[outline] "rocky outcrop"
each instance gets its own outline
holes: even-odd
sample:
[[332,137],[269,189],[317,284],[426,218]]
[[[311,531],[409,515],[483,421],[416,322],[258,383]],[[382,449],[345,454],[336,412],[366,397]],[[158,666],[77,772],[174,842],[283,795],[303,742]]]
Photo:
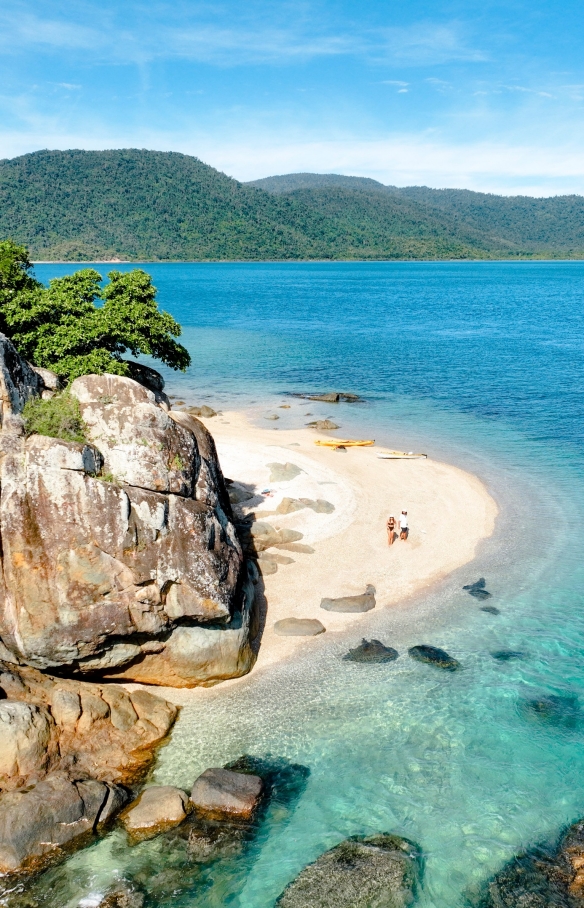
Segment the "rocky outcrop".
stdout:
[[115,816],[128,798],[127,792],[119,786],[92,780],[73,781],[64,774],[56,773],[29,789],[4,794],[0,800],[0,872],[13,872],[41,867],[47,861],[59,856],[65,848],[70,847],[96,832]]
[[75,779],[92,778],[107,782],[133,785],[143,777],[152,762],[152,748],[166,737],[177,715],[177,707],[143,689],[130,693],[118,686],[109,684],[100,685],[69,679],[52,677],[35,669],[0,663],[0,692],[5,699],[0,700],[0,790],[9,791],[38,782],[54,771],[66,772]]
[[280,896],[276,903],[281,908],[367,908],[374,906],[381,908],[408,908],[414,903],[417,885],[419,880],[421,859],[420,852],[414,844],[395,835],[384,834],[369,837],[357,836],[351,837],[325,853],[312,864],[305,868]]
[[[37,668],[188,687],[245,673],[252,664],[253,591],[232,519],[231,508],[212,438],[202,424],[186,412],[170,412],[167,399],[151,380],[149,389],[128,377],[106,375],[78,378],[69,389],[78,400],[87,432],[87,445],[6,431],[0,435],[0,527],[3,555],[3,576],[0,582],[0,638],[16,660]],[[5,408],[16,414],[30,396],[39,393],[39,380],[5,340],[5,349],[14,351],[4,361]]]
[[375,639],[368,641],[363,638],[360,646],[350,650],[343,658],[346,661],[362,663],[385,663],[395,661],[399,656],[398,651],[391,647],[387,647],[380,641]]
[[584,821],[581,820],[569,827],[555,848],[536,847],[510,861],[487,885],[478,903],[481,908],[584,908]]
[[410,657],[417,661],[433,665],[439,668],[449,671],[455,671],[461,667],[459,662],[445,651],[437,647],[422,644],[409,648],[408,653]]

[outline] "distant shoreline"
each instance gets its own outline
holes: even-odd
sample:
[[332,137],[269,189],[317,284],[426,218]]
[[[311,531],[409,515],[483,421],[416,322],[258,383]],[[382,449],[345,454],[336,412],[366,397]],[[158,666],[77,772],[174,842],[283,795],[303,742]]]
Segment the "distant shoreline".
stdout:
[[104,259],[78,260],[31,260],[33,265],[88,265],[93,264],[136,265],[237,264],[255,265],[260,264],[413,264],[499,264],[532,262],[541,263],[567,263],[584,261],[584,254],[571,258],[539,257],[535,255],[524,257],[516,256],[508,258],[484,258],[420,259],[260,259],[256,260],[244,259],[167,260],[124,260],[116,259],[112,260]]

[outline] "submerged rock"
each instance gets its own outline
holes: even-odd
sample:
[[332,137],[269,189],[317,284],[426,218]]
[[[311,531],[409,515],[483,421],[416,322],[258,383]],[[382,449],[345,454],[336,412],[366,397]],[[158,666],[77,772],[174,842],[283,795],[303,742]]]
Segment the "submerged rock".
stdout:
[[54,774],[28,790],[5,793],[0,800],[0,871],[9,873],[41,867],[79,839],[89,836],[115,816],[129,797],[122,787],[92,780],[71,780],[62,774]]
[[459,662],[445,651],[439,648],[428,645],[419,645],[410,648],[408,652],[411,657],[417,661],[427,663],[446,670],[453,671],[459,669],[461,666]]
[[557,695],[549,694],[536,698],[528,699],[522,702],[522,710],[527,717],[546,724],[568,728],[574,728],[581,719],[581,712],[578,697],[570,695]]
[[320,607],[325,610],[330,611],[348,613],[363,613],[375,608],[376,603],[375,594],[375,589],[372,585],[368,585],[364,594],[360,595],[336,598],[335,599],[325,598],[321,599]]
[[111,889],[107,891],[102,899],[95,908],[143,908],[146,897],[144,893],[133,884],[126,881],[122,881],[115,884]]
[[496,607],[491,605],[487,606],[484,606],[480,608],[481,611],[490,614],[494,615],[498,615],[500,614],[500,610]]
[[343,660],[362,663],[384,663],[394,661],[399,657],[398,651],[390,647],[386,646],[379,641],[374,639],[370,641],[363,638],[361,645],[349,651],[343,658]]
[[584,903],[584,821],[581,820],[569,827],[555,847],[535,847],[511,860],[486,886],[478,904],[480,908],[580,908]]
[[373,836],[353,836],[324,854],[301,872],[299,876],[285,889],[275,904],[281,908],[376,908],[408,908],[413,904],[421,870],[420,852],[414,844],[400,837],[388,834]]
[[492,594],[486,590],[486,582],[485,578],[481,578],[478,580],[471,584],[464,585],[462,589],[467,591],[472,596],[480,600],[484,600],[491,598]]
[[315,636],[325,632],[326,628],[318,619],[303,619],[290,617],[274,622],[274,632],[280,636]]
[[504,662],[516,659],[522,659],[525,655],[522,651],[504,650],[492,651],[491,656],[498,661]]

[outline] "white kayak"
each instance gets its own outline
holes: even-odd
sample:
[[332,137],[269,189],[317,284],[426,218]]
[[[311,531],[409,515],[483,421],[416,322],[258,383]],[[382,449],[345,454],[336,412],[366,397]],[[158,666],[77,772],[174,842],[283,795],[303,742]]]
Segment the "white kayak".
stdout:
[[381,459],[423,459],[427,458],[427,455],[422,453],[390,451],[381,451],[377,453],[377,457]]

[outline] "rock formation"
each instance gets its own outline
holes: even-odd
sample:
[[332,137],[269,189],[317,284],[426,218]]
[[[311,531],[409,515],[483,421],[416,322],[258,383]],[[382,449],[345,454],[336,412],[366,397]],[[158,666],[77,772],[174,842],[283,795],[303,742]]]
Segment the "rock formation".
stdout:
[[[187,413],[170,411],[166,396],[129,378],[111,375],[85,376],[74,381],[69,392],[78,399],[89,442],[84,444],[39,436],[25,437],[17,417],[27,399],[39,393],[40,377],[19,359],[12,347],[13,357],[5,357],[3,368],[3,431],[0,437],[0,528],[3,556],[3,577],[0,592],[0,635],[4,646],[16,659],[36,668],[64,670],[68,675],[86,673],[148,683],[188,687],[246,673],[254,658],[249,642],[252,619],[253,588],[247,574],[213,440],[202,424]],[[5,351],[13,346],[4,339]]]
[[213,440],[203,425],[187,412],[172,412],[158,372],[132,363],[133,378],[111,375],[79,377],[68,391],[79,403],[87,441],[82,443],[26,433],[23,412],[27,402],[40,397],[48,400],[60,389],[56,375],[24,363],[7,337],[0,337],[0,873],[36,869],[94,836],[120,811],[153,762],[153,748],[166,737],[177,715],[176,707],[142,689],[131,693],[111,682],[114,678],[187,688],[246,673],[255,659],[250,640],[254,633],[252,570],[247,570]]
[[417,847],[407,840],[394,835],[385,834],[374,836],[353,836],[325,853],[312,864],[305,868],[280,896],[276,903],[281,908],[366,908],[374,905],[380,908],[408,908],[413,904],[420,875],[421,856]]

